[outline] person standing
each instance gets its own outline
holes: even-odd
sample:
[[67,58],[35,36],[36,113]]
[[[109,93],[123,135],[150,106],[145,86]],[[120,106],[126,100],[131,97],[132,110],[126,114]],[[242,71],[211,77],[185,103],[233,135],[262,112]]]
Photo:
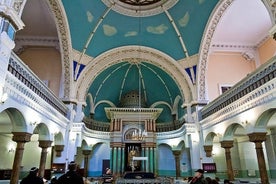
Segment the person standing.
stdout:
[[76,168],[76,163],[73,161],[69,163],[68,167],[68,171],[64,174],[58,178],[58,182],[56,183],[61,184],[84,184],[83,178],[78,173],[77,175]]
[[44,184],[44,182],[42,178],[38,176],[38,170],[40,170],[36,167],[32,167],[29,172],[29,173],[26,177],[21,180],[20,184]]
[[204,177],[203,172],[204,174],[204,170],[200,169],[199,169],[195,171],[195,175],[194,176],[190,182],[190,184],[207,184],[207,182]]

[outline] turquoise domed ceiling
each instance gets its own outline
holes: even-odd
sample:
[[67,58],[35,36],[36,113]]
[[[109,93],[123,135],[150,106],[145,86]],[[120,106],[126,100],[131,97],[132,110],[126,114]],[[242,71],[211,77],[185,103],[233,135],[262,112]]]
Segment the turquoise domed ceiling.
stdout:
[[66,12],[69,24],[73,48],[81,52],[85,50],[85,54],[95,57],[113,48],[129,45],[141,45],[153,48],[165,53],[178,60],[198,53],[203,33],[209,17],[218,0],[181,0],[159,1],[168,3],[175,2],[168,9],[152,15],[136,16],[130,13],[128,15],[124,14],[124,10],[115,12],[113,7],[120,6],[128,8],[123,2],[137,2],[135,1],[114,1],[115,4],[110,3],[108,8],[108,2],[114,2],[109,0],[93,0],[95,1],[81,0],[76,1],[62,0]]
[[[113,65],[108,68],[97,76],[97,77],[93,82],[89,90],[89,94],[93,97],[93,103],[95,107],[94,118],[98,121],[107,121],[106,116],[104,111],[104,107],[111,107],[112,105],[115,107],[119,107],[122,105],[120,103],[124,95],[132,91],[136,91],[139,95],[145,99],[146,107],[160,107],[164,109],[160,116],[157,122],[172,122],[172,112],[171,112],[177,98],[182,98],[178,87],[174,80],[166,73],[159,68],[151,64],[145,62],[137,63],[124,62],[122,63]],[[87,106],[85,110],[86,117],[87,115],[88,117],[91,110],[91,107]],[[184,102],[178,101],[179,107]],[[91,103],[87,101],[87,105]],[[181,116],[181,112],[179,115]]]
[[[151,51],[160,53],[174,63],[194,55],[198,54],[203,34],[209,18],[219,0],[91,0],[62,0],[67,18],[70,30],[72,46],[76,53],[82,56],[89,56],[90,60],[82,61],[82,57],[75,57],[74,63],[79,65],[80,69],[75,71],[75,64],[74,70],[78,76],[89,64],[93,64],[93,59],[102,58],[103,55],[117,48],[122,48],[130,46],[139,46],[151,49]],[[159,107],[163,109],[162,113],[156,122],[172,122],[173,115],[177,114],[177,118],[183,118],[186,112],[180,107],[184,103],[183,90],[171,75],[161,66],[142,60],[138,63],[128,62],[127,58],[119,62],[112,63],[112,58],[109,59],[112,64],[106,66],[104,70],[97,73],[90,85],[87,94],[91,98],[87,98],[87,106],[83,109],[86,116],[92,113],[95,120],[106,122],[110,121],[106,118],[104,107],[119,107],[122,96],[132,91],[138,91],[146,100],[147,107]],[[190,73],[183,68],[183,81],[191,80],[184,77],[184,73],[190,76]],[[196,76],[196,65],[191,67],[195,70],[193,76]],[[182,80],[178,78],[178,83]]]

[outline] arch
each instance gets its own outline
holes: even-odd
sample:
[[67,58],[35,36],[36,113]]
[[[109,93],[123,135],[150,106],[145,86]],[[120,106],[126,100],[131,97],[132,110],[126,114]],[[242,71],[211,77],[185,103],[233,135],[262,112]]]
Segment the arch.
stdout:
[[27,132],[27,126],[26,121],[23,115],[18,109],[14,108],[9,108],[5,110],[4,110],[7,114],[9,117],[13,128],[12,132]]
[[188,74],[184,72],[180,65],[172,58],[165,54],[157,50],[148,47],[140,46],[125,46],[123,47],[116,48],[106,52],[97,57],[85,67],[84,71],[81,74],[78,80],[76,89],[78,89],[75,95],[80,100],[84,100],[85,95],[93,81],[99,73],[103,71],[112,65],[123,62],[127,59],[134,59],[132,60],[142,59],[146,62],[154,65],[164,70],[175,80],[181,93],[181,97],[182,95],[187,103],[193,100],[195,93],[194,88],[189,78]]
[[181,98],[178,94],[178,97],[177,95],[174,101],[172,112],[173,114],[177,114],[178,107],[180,100],[181,102]]
[[185,144],[184,140],[182,140],[175,146],[170,148],[173,150],[183,150],[181,149],[185,148]]
[[51,139],[49,130],[47,126],[45,125],[47,124],[41,123],[39,124],[35,127],[35,128],[33,132],[34,134],[38,134],[39,137],[38,140],[49,140]]
[[109,105],[111,106],[109,107],[116,107],[116,105],[110,101],[106,100],[103,100],[99,101],[99,102],[95,104],[93,111],[95,111],[95,109],[96,109],[98,105],[105,103]]
[[270,119],[276,112],[276,108],[271,108],[273,109],[269,109],[263,112],[258,118],[256,122],[255,127],[257,129],[266,129],[268,123]]
[[223,136],[223,140],[233,140],[234,135],[235,131],[239,128],[243,128],[243,129],[245,128],[241,125],[237,123],[234,123],[232,124],[228,127],[226,129]]
[[213,132],[212,132],[208,133],[208,134],[205,138],[204,145],[213,145],[213,141],[215,136],[217,136],[217,134]]
[[198,100],[203,102],[208,101],[207,96],[207,86],[206,79],[207,65],[209,52],[213,35],[214,35],[215,30],[223,15],[227,8],[232,4],[233,0],[222,0],[221,2],[220,0],[214,10],[210,16],[210,17],[205,30],[203,34],[202,45],[200,46],[199,53],[199,64],[197,76],[198,96],[197,95]]
[[82,140],[81,149],[84,150],[90,150],[91,149],[89,145],[88,144],[85,139]]
[[73,61],[72,51],[72,47],[70,33],[69,25],[67,21],[67,17],[61,1],[57,0],[50,0],[46,1],[48,4],[50,9],[52,10],[57,29],[58,33],[61,52],[62,72],[63,76],[61,78],[60,87],[61,85],[60,91],[61,95],[66,99],[70,99],[71,90],[70,86],[74,86],[70,83],[72,83],[72,77],[73,79],[72,73],[74,72],[71,72],[73,67],[71,61]]
[[166,102],[162,101],[160,101],[153,103],[150,107],[150,108],[154,108],[159,105],[164,105],[168,106],[172,113],[173,108],[172,110],[172,107],[170,106],[171,105]]
[[87,96],[87,98],[86,98],[88,102],[88,107],[90,107],[90,111],[88,112],[93,113],[94,113],[94,108],[95,110],[94,106],[93,97],[91,93],[88,93]]
[[55,134],[54,139],[54,144],[57,145],[64,145],[64,138],[62,133],[61,132],[57,132],[59,133]]

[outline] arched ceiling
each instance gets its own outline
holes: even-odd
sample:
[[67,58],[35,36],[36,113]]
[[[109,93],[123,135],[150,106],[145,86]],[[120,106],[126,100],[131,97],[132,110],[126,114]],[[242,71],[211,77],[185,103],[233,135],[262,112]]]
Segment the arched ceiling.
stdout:
[[[141,1],[141,3],[148,2],[149,5],[133,6],[138,8],[132,13],[130,3],[134,4],[140,1],[122,1],[100,0],[91,2],[83,0],[77,1],[70,1],[62,0],[69,22],[73,48],[90,56],[95,57],[113,48],[128,45],[141,45],[157,49],[165,53],[178,60],[198,53],[202,35],[210,14],[218,0],[206,1],[208,0],[200,0],[178,1],[174,0],[166,1],[156,1],[157,9],[154,5],[154,1]],[[155,13],[146,14],[150,9]],[[170,6],[166,7],[166,3],[171,3]],[[165,8],[159,7],[164,4]],[[145,10],[139,10],[140,7]],[[131,12],[126,12],[128,10]]]
[[[179,60],[194,55],[198,53],[203,33],[209,17],[218,0],[209,1],[201,0],[179,1],[175,0],[165,1],[127,1],[121,0],[113,1],[109,0],[95,1],[91,2],[82,0],[78,1],[64,1],[63,3],[69,23],[70,30],[73,48],[79,52],[79,57],[75,57],[76,64],[85,69],[85,55],[95,58],[115,48],[132,45],[141,46],[154,49],[167,55],[177,62]],[[137,71],[137,66],[130,63],[131,62],[124,62],[108,67],[104,72],[100,73],[92,83],[88,91],[93,98],[94,104],[104,100],[110,101],[114,104],[118,106],[121,96],[130,91],[137,90],[138,78],[142,78],[140,91],[144,93],[149,106],[156,103],[168,104],[170,109],[175,105],[174,101],[178,95],[181,99],[180,103],[184,103],[184,96],[173,78],[163,69],[145,62],[138,66],[141,70]],[[75,64],[75,73],[82,71]],[[170,118],[163,117],[161,121],[170,121]],[[164,111],[169,117],[173,113]],[[183,76],[183,81],[188,80]],[[97,106],[95,112],[97,115]],[[194,73],[189,75],[197,75]],[[183,112],[178,115],[183,115]]]
[[[104,55],[113,49],[126,46],[141,46],[154,49],[163,54],[171,58],[177,65],[182,61],[194,55],[199,53],[206,27],[217,6],[224,1],[214,0],[95,0],[91,1],[83,0],[61,0],[68,23],[74,55],[73,68],[76,81],[87,68],[86,67],[98,57]],[[94,105],[104,100],[109,101],[116,105],[119,101],[121,95],[127,93],[128,91],[137,89],[137,78],[143,78],[140,90],[146,94],[147,102],[150,105],[159,102],[164,102],[172,107],[174,101],[177,96],[181,96],[181,103],[185,103],[184,96],[176,81],[162,67],[150,64],[142,59],[140,67],[141,74],[137,71],[137,66],[125,58],[122,62],[107,67],[100,73],[95,73],[91,86],[86,89],[86,94],[90,93],[93,99]],[[270,18],[264,5],[261,0],[234,0],[229,7],[224,13],[217,26],[212,41],[213,45],[213,49],[220,49],[215,45],[249,45],[251,49],[256,47],[266,37],[271,24]],[[16,36],[39,36],[50,37],[59,36],[55,33],[54,20],[52,14],[44,1],[28,0],[25,9],[23,13],[22,18],[27,27],[23,30],[18,32]],[[183,81],[195,84],[194,81],[198,71],[197,65],[193,65],[189,70],[183,69]],[[86,114],[90,112],[92,107],[86,110]],[[184,73],[191,78],[184,77]]]

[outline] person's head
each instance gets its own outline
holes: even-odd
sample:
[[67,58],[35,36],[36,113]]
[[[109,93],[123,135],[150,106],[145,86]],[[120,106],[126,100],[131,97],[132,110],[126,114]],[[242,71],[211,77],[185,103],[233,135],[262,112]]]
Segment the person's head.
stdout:
[[106,168],[106,174],[111,174],[111,169],[110,168]]
[[210,177],[206,177],[205,180],[206,180],[208,184],[212,183],[212,179]]
[[229,181],[231,180],[225,179],[224,182],[224,184],[231,184],[233,183]]
[[219,182],[215,179],[214,178],[211,182],[211,184],[219,184]]
[[52,176],[51,181],[50,180],[51,184],[56,184],[57,182],[58,181],[56,176]]
[[76,163],[73,161],[71,161],[68,166],[68,170],[71,171],[75,171],[76,169]]
[[39,169],[36,167],[32,167],[29,172],[31,174],[29,175],[36,176],[37,176],[38,172]]
[[195,175],[196,177],[200,177],[203,176],[204,170],[203,169],[199,169],[195,171]]

